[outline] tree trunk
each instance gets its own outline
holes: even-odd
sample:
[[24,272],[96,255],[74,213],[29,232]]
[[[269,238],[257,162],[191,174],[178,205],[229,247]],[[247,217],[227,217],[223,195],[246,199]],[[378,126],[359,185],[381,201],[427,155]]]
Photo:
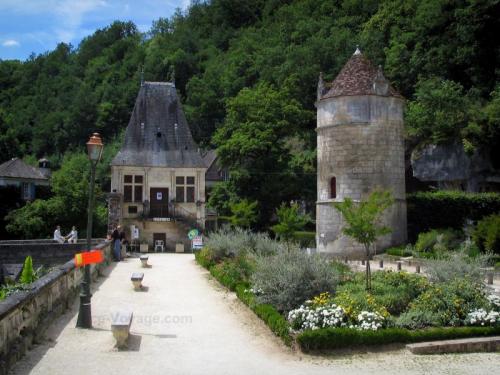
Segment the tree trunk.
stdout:
[[371,277],[370,258],[370,250],[369,245],[365,245],[366,255],[366,289],[367,291],[371,291]]

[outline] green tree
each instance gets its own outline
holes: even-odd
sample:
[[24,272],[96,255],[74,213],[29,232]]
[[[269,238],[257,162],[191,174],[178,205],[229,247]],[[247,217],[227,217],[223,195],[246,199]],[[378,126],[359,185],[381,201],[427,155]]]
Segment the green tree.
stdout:
[[380,224],[381,214],[394,203],[391,193],[387,191],[373,191],[366,200],[363,200],[358,203],[349,198],[345,198],[343,202],[336,202],[332,205],[342,214],[344,221],[342,232],[363,246],[365,250],[366,270],[366,289],[371,291],[371,275],[370,262],[371,254],[370,249],[372,245],[379,237],[391,233],[391,228]]
[[245,199],[236,202],[230,203],[231,216],[227,217],[227,218],[232,226],[244,228],[249,228],[252,224],[256,222],[258,216],[257,211],[258,201],[250,202]]
[[282,203],[279,208],[276,209],[276,213],[278,218],[278,224],[271,227],[272,231],[280,238],[286,241],[290,241],[294,236],[295,232],[303,230],[306,225],[311,221],[309,215],[299,213],[299,204],[294,203],[289,206],[285,203]]

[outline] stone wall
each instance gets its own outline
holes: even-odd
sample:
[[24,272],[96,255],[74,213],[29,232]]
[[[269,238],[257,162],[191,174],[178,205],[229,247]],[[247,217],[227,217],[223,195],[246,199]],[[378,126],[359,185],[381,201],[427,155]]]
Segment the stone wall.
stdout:
[[[85,249],[87,245],[85,240],[80,240],[75,244],[59,244],[52,240],[39,240],[25,241],[0,241],[0,264],[9,264],[24,263],[26,256],[31,256],[35,265],[50,265],[66,263],[70,259],[77,253]],[[93,244],[96,245],[104,240],[93,239]]]
[[[32,345],[40,341],[46,328],[73,303],[79,291],[80,283],[83,277],[83,270],[74,266],[72,259],[32,284],[30,290],[16,293],[0,302],[0,375],[6,375],[12,364],[19,360]],[[104,250],[105,259],[103,263],[91,267],[92,277],[96,278],[100,271],[109,265],[111,258],[109,243],[102,243],[95,247]]]

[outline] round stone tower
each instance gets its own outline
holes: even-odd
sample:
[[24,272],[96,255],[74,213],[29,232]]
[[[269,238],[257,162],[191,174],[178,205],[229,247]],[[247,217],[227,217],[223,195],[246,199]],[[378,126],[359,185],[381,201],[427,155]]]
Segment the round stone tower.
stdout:
[[316,228],[317,251],[329,253],[336,256],[347,256],[356,257],[364,253],[360,245],[354,242],[341,233],[343,222],[340,214],[331,203],[343,201],[346,196],[356,201],[364,199],[375,189],[390,190],[396,203],[384,213],[383,222],[392,229],[392,233],[380,239],[374,248],[379,251],[387,247],[405,243],[407,238],[405,188],[403,97],[393,89],[384,76],[380,67],[376,69],[358,48],[354,54],[331,84],[325,84],[321,75],[318,83],[317,114],[317,148],[318,156]]

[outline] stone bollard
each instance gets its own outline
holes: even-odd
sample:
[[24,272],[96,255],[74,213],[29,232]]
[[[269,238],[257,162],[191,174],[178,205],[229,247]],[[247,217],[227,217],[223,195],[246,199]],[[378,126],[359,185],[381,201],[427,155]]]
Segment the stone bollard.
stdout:
[[397,263],[397,270],[400,271],[401,271],[402,267],[402,263],[403,262],[399,261]]
[[382,268],[383,268],[383,260],[380,260],[379,263],[379,267]]
[[488,285],[492,285],[493,284],[494,272],[490,271],[487,274],[487,283]]
[[420,265],[417,264],[415,267],[415,270],[417,274],[419,274],[421,270],[420,269]]

